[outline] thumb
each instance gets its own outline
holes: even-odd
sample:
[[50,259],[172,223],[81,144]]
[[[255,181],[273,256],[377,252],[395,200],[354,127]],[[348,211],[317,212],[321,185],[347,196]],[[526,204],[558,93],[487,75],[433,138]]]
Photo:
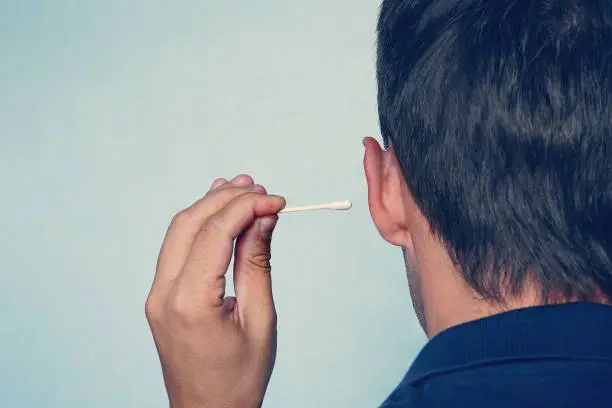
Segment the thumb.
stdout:
[[234,286],[240,319],[246,324],[254,324],[258,325],[275,319],[275,314],[271,283],[271,237],[278,219],[278,215],[274,215],[256,219],[251,225],[238,239],[236,243],[234,261]]

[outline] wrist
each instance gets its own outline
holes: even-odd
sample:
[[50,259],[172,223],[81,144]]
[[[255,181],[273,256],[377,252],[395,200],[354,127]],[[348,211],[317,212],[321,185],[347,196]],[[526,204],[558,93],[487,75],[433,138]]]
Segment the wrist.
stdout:
[[171,398],[170,401],[169,408],[261,408],[263,400],[255,398],[246,398],[242,399],[238,398],[232,398],[228,396],[228,398],[213,398],[183,399],[175,399]]

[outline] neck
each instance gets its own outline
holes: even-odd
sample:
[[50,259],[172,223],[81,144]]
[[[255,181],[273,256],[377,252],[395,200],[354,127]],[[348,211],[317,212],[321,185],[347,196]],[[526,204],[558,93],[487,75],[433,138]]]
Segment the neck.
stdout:
[[448,281],[441,285],[439,280],[436,286],[423,282],[424,303],[423,308],[426,324],[426,331],[428,338],[432,338],[439,333],[451,327],[464,323],[512,310],[535,306],[539,306],[543,304],[539,299],[536,292],[527,291],[511,301],[507,301],[503,304],[497,304],[484,300],[475,292],[461,281],[450,285]]
[[457,325],[507,311],[526,307],[542,305],[539,295],[535,287],[526,288],[521,294],[506,302],[502,305],[494,304],[484,299],[466,284],[442,245],[434,245],[432,241],[424,243],[422,247],[415,245],[414,257],[410,257],[412,262],[412,277],[409,266],[409,280],[411,281],[413,301],[420,317],[421,324],[430,339],[442,331]]
[[[434,245],[430,242],[426,250],[422,247],[415,246],[415,262],[412,267],[413,271],[409,279],[417,284],[412,293],[413,299],[420,299],[415,302],[415,307],[420,316],[421,323],[428,337],[431,338],[447,328],[471,321],[516,309],[543,305],[537,285],[526,285],[520,294],[504,300],[503,304],[495,303],[485,300],[466,284],[460,273],[450,259],[444,247],[440,245]],[[605,297],[601,292],[589,301],[611,305],[612,301]],[[580,301],[580,299],[565,299],[561,295],[551,298],[550,303],[567,303]]]

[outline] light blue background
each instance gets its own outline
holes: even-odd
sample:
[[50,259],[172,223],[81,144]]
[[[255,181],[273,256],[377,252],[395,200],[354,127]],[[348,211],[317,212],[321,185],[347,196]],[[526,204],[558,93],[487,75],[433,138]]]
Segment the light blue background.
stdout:
[[315,0],[291,2],[276,0],[95,1],[77,0],[1,0],[0,5],[0,355],[0,405],[4,408],[45,407],[165,407],[167,403],[156,352],[144,316],[144,303],[152,279],[158,249],[171,216],[204,193],[214,178],[248,172],[271,192],[284,195],[292,206],[352,199],[353,210],[282,215],[273,240],[273,279],[279,319],[278,359],[264,407],[373,407],[380,403],[397,384],[425,340],[412,311],[400,250],[383,242],[369,217],[362,163],[362,136],[378,136],[374,77],[376,2],[363,0]]

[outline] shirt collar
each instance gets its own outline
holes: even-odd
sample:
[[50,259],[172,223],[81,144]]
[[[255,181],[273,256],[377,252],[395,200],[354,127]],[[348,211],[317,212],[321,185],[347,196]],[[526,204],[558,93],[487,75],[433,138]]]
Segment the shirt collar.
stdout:
[[413,384],[434,375],[478,365],[505,361],[550,358],[600,360],[612,362],[612,306],[593,303],[570,303],[566,304],[531,307],[510,311],[451,327],[432,338],[421,351],[408,372],[404,381]]

